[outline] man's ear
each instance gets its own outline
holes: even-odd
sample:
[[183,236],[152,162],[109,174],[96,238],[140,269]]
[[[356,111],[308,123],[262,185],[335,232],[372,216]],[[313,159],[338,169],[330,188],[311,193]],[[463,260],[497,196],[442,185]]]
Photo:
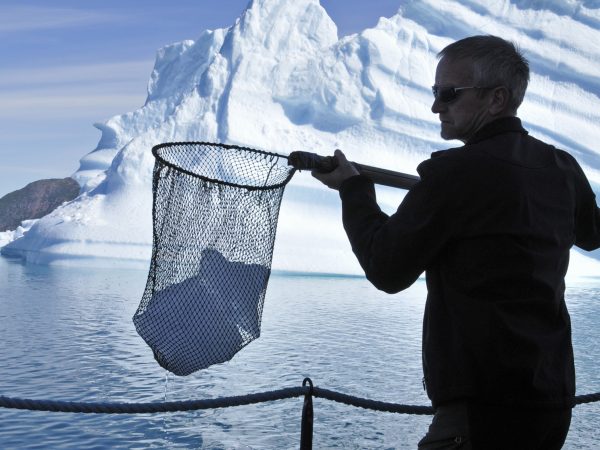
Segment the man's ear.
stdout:
[[500,115],[508,112],[510,99],[510,92],[505,86],[499,86],[493,89],[490,98],[490,103],[489,110],[492,115]]

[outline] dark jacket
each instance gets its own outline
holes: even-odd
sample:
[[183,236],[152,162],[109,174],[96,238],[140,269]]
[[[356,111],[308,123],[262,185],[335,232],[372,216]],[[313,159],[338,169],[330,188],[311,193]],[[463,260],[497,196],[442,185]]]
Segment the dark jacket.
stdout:
[[428,291],[423,324],[423,365],[427,392],[434,405],[462,398],[489,403],[551,406],[570,405],[575,389],[575,382],[570,320],[564,299],[565,282],[570,249],[574,244],[587,251],[600,247],[600,213],[592,190],[583,172],[573,157],[528,135],[517,117],[500,119],[484,127],[463,147],[433,153],[432,158],[419,165],[420,182],[410,189],[395,214],[389,217],[377,207],[373,184],[363,176],[351,177],[340,188],[344,226],[355,254],[369,280],[379,289],[393,294],[407,288],[425,271]]

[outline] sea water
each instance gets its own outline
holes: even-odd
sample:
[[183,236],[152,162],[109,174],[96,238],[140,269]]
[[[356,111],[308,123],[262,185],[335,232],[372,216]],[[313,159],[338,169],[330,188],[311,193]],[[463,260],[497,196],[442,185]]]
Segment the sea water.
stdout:
[[[141,298],[146,278],[146,271],[27,265],[0,257],[0,396],[85,402],[155,402],[213,398],[301,386],[303,378],[310,377],[317,386],[375,400],[416,405],[429,405],[421,383],[421,328],[425,289],[422,280],[403,293],[389,296],[375,289],[363,278],[293,275],[272,275],[267,291],[260,338],[248,345],[230,361],[184,377],[171,376],[154,361],[150,350],[136,333],[131,319]],[[22,411],[0,408],[0,448],[5,449],[251,449],[291,449],[299,446],[302,397],[241,407],[178,413],[103,415]],[[372,449],[416,448],[416,443],[425,432],[431,417],[374,412],[316,398],[314,402],[314,448]],[[600,281],[569,285],[567,295],[572,319],[578,394],[600,392]],[[600,403],[576,406],[566,449],[596,449],[600,447]]]

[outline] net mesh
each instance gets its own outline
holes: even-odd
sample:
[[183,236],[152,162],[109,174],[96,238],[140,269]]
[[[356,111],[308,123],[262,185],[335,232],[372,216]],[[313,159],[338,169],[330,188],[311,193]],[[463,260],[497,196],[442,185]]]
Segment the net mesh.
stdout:
[[242,348],[260,335],[260,326],[266,288],[269,277],[279,209],[285,186],[294,173],[284,156],[248,148],[199,142],[161,144],[152,149],[156,159],[153,174],[153,250],[148,279],[142,299],[133,319],[137,331],[152,349],[156,360],[164,368],[178,375],[186,375],[214,364],[228,361]]

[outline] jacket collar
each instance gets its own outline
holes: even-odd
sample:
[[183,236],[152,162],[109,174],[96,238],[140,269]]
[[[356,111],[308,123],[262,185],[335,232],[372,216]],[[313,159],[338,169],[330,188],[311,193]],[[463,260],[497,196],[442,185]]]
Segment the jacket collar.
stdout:
[[511,132],[518,132],[524,134],[529,134],[522,126],[521,121],[518,117],[510,116],[512,117],[503,117],[495,120],[485,125],[474,134],[464,145],[468,145],[476,143],[502,133]]

